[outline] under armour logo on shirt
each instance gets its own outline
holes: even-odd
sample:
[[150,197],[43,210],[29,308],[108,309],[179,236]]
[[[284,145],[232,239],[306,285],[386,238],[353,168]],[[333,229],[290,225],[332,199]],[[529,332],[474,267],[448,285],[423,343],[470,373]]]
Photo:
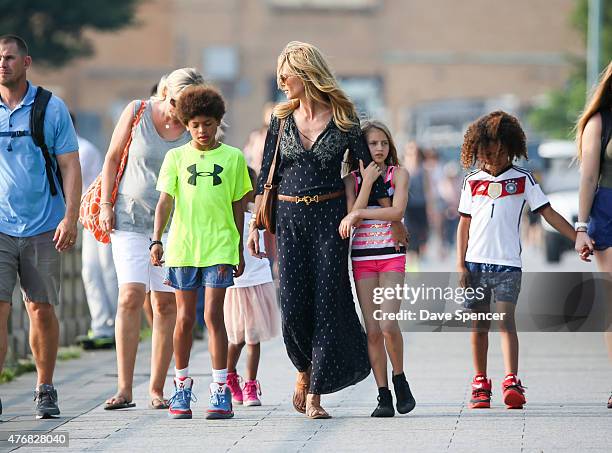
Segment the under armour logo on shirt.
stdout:
[[204,177],[211,176],[213,181],[213,186],[221,184],[222,180],[219,174],[223,171],[223,167],[219,165],[215,164],[212,172],[203,171],[198,173],[195,163],[187,168],[188,172],[192,175],[188,179],[188,183],[192,185],[197,185],[197,177],[199,176]]

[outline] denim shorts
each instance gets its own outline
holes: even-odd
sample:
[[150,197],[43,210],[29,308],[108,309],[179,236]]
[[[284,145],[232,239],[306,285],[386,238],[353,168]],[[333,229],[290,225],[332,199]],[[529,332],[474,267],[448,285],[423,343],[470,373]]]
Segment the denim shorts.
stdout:
[[201,287],[218,288],[227,288],[233,285],[233,266],[226,264],[219,264],[206,267],[169,267],[166,276],[165,284],[179,290],[196,290]]
[[488,305],[493,295],[494,302],[509,302],[515,304],[517,303],[521,287],[521,279],[522,275],[521,268],[512,266],[481,263],[464,262],[469,272],[469,286],[478,291],[479,287],[484,293],[484,297],[480,300],[476,298],[468,300],[464,303],[464,307],[468,309],[473,309],[480,305]]
[[590,215],[588,229],[588,235],[595,241],[594,246],[595,250],[604,250],[612,246],[612,188],[599,187],[595,193]]

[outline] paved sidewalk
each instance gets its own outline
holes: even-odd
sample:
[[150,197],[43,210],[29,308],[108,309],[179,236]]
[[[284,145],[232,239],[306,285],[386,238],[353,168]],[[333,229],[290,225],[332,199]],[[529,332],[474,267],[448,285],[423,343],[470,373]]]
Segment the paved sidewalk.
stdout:
[[[375,406],[376,387],[372,376],[358,385],[323,399],[324,404],[334,417],[330,420],[312,421],[293,411],[290,400],[294,374],[279,338],[263,345],[260,376],[264,406],[251,408],[236,407],[234,420],[208,421],[204,419],[207,400],[207,385],[210,378],[208,356],[204,342],[196,342],[192,365],[198,402],[193,404],[194,420],[170,420],[165,411],[147,410],[148,343],[141,344],[135,379],[135,409],[111,412],[103,410],[101,404],[115,389],[115,351],[84,353],[81,359],[58,363],[56,378],[62,417],[56,420],[34,420],[32,398],[36,376],[29,374],[0,387],[4,412],[0,426],[0,437],[15,431],[68,431],[71,447],[54,451],[204,451],[208,452],[373,451],[584,451],[609,451],[612,437],[612,412],[604,404],[612,387],[612,375],[601,334],[549,333],[521,333],[521,376],[527,387],[528,404],[524,410],[507,411],[500,403],[499,387],[503,372],[498,337],[492,333],[490,371],[494,384],[493,409],[476,411],[466,409],[471,371],[469,335],[462,333],[405,334],[407,374],[418,403],[414,413],[389,419],[373,419],[368,416]],[[2,440],[0,447],[4,452],[14,447]],[[170,395],[171,378],[167,382],[167,394]],[[42,451],[38,447],[18,451]]]

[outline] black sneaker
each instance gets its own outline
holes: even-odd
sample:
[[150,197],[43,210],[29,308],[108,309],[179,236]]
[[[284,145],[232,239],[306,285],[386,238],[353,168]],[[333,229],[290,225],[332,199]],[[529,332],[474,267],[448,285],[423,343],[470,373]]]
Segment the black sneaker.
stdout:
[[36,401],[36,419],[47,419],[60,414],[60,411],[57,404],[57,392],[52,385],[46,384],[41,384],[35,394],[34,401]]
[[377,398],[378,402],[378,405],[374,411],[372,412],[371,417],[392,417],[395,415],[395,411],[393,407],[393,403],[391,391],[386,387],[381,387],[378,389],[379,393]]
[[[607,407],[608,409],[612,409],[612,394],[611,394],[609,399],[608,402]],[[1,412],[1,402],[0,404],[0,414]]]
[[75,339],[75,343],[80,346],[85,350],[111,349],[115,347],[115,341],[114,336],[95,336],[90,332],[89,334],[77,336]]
[[392,380],[397,401],[397,405],[396,403],[397,410],[400,414],[404,414],[408,413],[414,409],[416,405],[416,402],[412,394],[408,383],[403,372],[401,374],[392,376]]

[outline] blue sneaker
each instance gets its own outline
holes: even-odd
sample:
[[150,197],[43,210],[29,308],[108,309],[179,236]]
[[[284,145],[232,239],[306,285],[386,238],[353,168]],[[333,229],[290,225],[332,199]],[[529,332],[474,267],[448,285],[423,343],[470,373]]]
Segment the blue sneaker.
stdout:
[[169,417],[175,419],[192,419],[192,412],[190,408],[190,404],[191,400],[198,401],[192,393],[193,380],[189,377],[183,378],[174,378],[175,392],[168,402],[169,406]]
[[210,388],[211,396],[206,418],[209,419],[223,419],[232,418],[234,415],[232,408],[232,399],[231,392],[228,386],[224,384],[220,385],[216,383],[211,383]]

